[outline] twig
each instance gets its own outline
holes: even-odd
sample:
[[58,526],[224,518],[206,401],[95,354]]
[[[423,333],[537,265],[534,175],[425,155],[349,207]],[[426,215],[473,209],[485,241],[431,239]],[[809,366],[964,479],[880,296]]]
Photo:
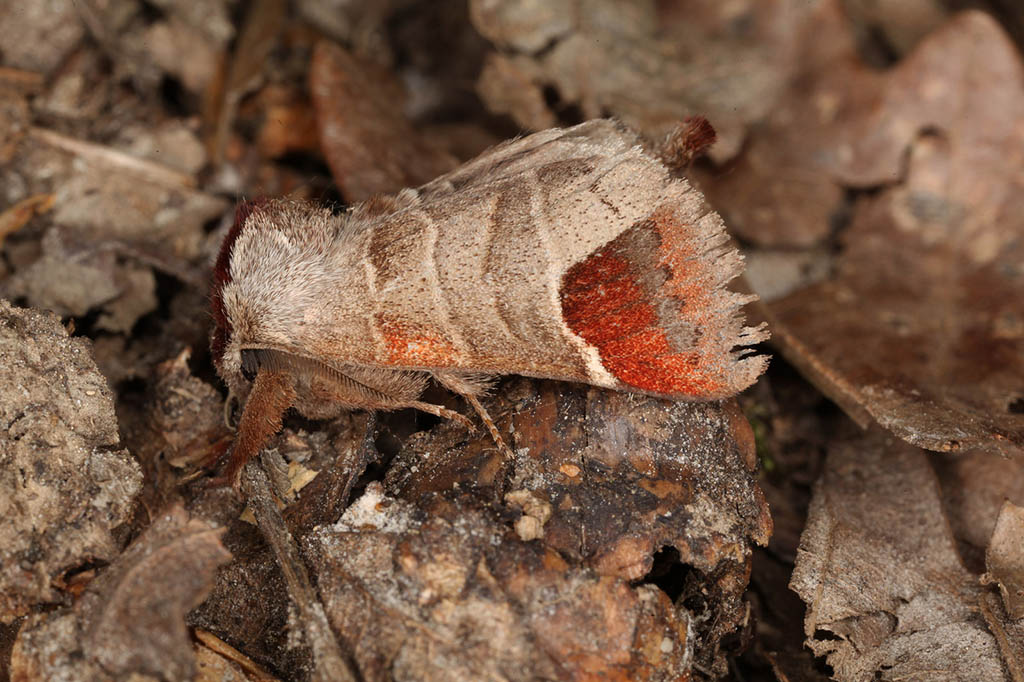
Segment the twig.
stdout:
[[99,163],[141,176],[155,183],[174,187],[195,188],[196,182],[192,176],[161,164],[128,154],[112,148],[70,137],[48,129],[32,126],[30,133],[32,137],[51,146],[81,157],[91,162]]
[[325,682],[337,680],[345,682],[355,682],[356,678],[345,659],[328,623],[324,609],[312,585],[306,568],[299,555],[298,550],[274,500],[269,478],[264,468],[261,458],[250,461],[243,471],[242,489],[263,536],[271,547],[282,570],[289,595],[298,608],[305,631],[305,638],[312,651],[314,667],[312,679]]

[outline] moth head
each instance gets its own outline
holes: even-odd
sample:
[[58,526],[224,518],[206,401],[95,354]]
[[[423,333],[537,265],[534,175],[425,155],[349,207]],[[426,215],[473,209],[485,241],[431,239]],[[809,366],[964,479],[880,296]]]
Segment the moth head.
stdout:
[[267,209],[269,204],[268,200],[261,198],[253,201],[242,202],[237,206],[233,225],[225,237],[215,262],[211,287],[211,308],[213,323],[211,338],[211,351],[214,363],[219,373],[233,391],[238,391],[253,378],[249,367],[243,367],[243,356],[232,320],[236,315],[228,308],[234,303],[225,296],[225,288],[233,281],[232,266],[232,257],[239,238],[247,226],[249,220],[256,212]]
[[213,269],[211,289],[211,308],[212,318],[211,351],[218,373],[235,395],[241,398],[246,394],[259,364],[252,351],[269,349],[305,356],[311,355],[311,339],[316,339],[326,318],[321,308],[329,298],[326,292],[337,292],[340,285],[328,279],[332,270],[331,251],[339,225],[328,208],[293,201],[263,198],[239,204],[233,225],[225,237]]

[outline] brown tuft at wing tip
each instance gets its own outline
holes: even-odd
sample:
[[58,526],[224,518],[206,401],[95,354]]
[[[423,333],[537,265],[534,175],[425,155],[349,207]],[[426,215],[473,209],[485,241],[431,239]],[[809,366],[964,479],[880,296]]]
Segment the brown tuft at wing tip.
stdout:
[[668,134],[660,149],[660,155],[663,162],[670,168],[674,170],[682,170],[689,166],[695,159],[705,154],[717,139],[717,135],[712,125],[704,116],[694,116],[686,119],[679,123],[672,132]]

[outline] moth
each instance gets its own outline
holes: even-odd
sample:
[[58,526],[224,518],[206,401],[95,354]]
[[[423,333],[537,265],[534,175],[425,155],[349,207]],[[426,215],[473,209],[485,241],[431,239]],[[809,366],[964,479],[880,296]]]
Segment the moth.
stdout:
[[568,381],[680,400],[712,400],[730,397],[755,382],[767,361],[749,348],[767,337],[765,326],[745,327],[740,307],[755,298],[724,288],[742,270],[742,256],[728,245],[723,222],[694,187],[669,168],[706,147],[714,132],[703,118],[681,127],[657,152],[626,126],[611,120],[594,120],[569,128],[548,130],[503,143],[422,187],[371,199],[339,215],[311,203],[277,200],[242,204],[215,262],[212,292],[212,352],[218,372],[235,396],[248,395],[223,480],[234,481],[241,468],[281,426],[283,412],[292,407],[308,418],[328,418],[350,409],[387,410],[410,407],[469,424],[460,413],[419,400],[430,378],[468,400],[501,448],[506,447],[478,398],[496,376],[514,374]]

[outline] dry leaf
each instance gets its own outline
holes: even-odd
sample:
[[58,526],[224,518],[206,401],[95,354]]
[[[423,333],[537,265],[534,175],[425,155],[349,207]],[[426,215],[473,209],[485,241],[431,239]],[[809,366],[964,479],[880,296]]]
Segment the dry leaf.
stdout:
[[1024,508],[1007,501],[1002,506],[986,554],[986,582],[993,582],[997,584],[1001,593],[1005,610],[1011,619],[1018,620],[1024,618]]
[[1013,682],[1024,682],[1024,619],[1012,619],[1008,617],[998,596],[992,592],[984,592],[981,598],[980,609],[987,623],[1001,650],[1005,666]]
[[4,238],[9,234],[21,228],[33,218],[50,210],[53,206],[56,196],[52,194],[40,194],[29,197],[0,213],[0,246],[2,246]]
[[561,0],[554,2],[475,0],[469,4],[474,26],[499,48],[501,56],[489,58],[478,83],[478,91],[492,111],[507,112],[525,128],[547,127],[558,112],[544,107],[544,88],[557,94],[563,107],[578,106],[584,119],[614,115],[655,139],[669,133],[680,119],[699,114],[711,119],[720,139],[710,153],[719,161],[733,157],[741,146],[748,126],[770,112],[779,93],[798,63],[792,35],[802,26],[813,4],[787,0],[722,2],[657,2],[650,0],[624,3],[613,0]]
[[942,488],[943,503],[961,554],[967,567],[974,572],[981,573],[985,570],[984,553],[989,544],[1001,508],[1006,500],[1024,507],[1024,455],[1010,458],[995,457],[982,451],[952,454],[936,454],[931,457]]
[[403,110],[405,96],[402,86],[387,70],[357,58],[338,46],[327,42],[320,42],[315,49],[310,71],[310,89],[316,110],[322,150],[331,168],[334,179],[348,202],[359,202],[377,194],[394,193],[406,187],[419,186],[452,169],[456,164],[455,159],[415,131]]
[[924,453],[875,429],[866,435],[831,444],[823,475],[816,486],[791,585],[807,604],[805,631],[808,644],[817,655],[825,655],[838,680],[900,680],[931,675],[936,670],[946,671],[944,679],[1005,680],[999,650],[976,607],[981,591],[977,578],[964,569],[942,508],[937,481]]
[[104,146],[69,137],[47,130],[35,128],[21,142],[17,156],[9,171],[33,193],[55,193],[58,200],[44,219],[70,229],[79,240],[117,240],[147,248],[170,260],[196,258],[201,252],[205,224],[225,211],[228,204],[222,199],[193,189],[194,178],[171,168]]
[[195,654],[184,622],[186,612],[198,604],[210,589],[216,567],[231,558],[220,542],[221,530],[190,516],[179,505],[165,510],[121,556],[95,579],[72,611],[57,611],[29,619],[19,633],[12,659],[12,680],[61,679],[125,679],[131,674],[147,675],[157,679],[192,679],[196,672]]
[[102,311],[96,321],[97,328],[113,332],[129,333],[139,318],[155,310],[158,305],[155,276],[150,268],[129,263],[120,263],[112,249],[96,248],[95,244],[75,244],[69,231],[52,227],[42,239],[42,256],[29,266],[18,269],[10,279],[0,285],[0,291],[12,298],[24,298],[30,306],[53,311],[62,316],[80,317],[97,308]]
[[979,450],[1004,454],[1024,449],[1024,262],[1022,188],[1016,158],[1024,153],[1024,133],[1018,123],[1024,115],[1024,69],[1016,49],[988,16],[965,12],[923,42],[904,62],[877,82],[870,106],[840,129],[827,162],[846,183],[868,185],[904,179],[857,204],[833,278],[771,304],[774,338],[788,358],[863,426],[873,419],[911,443],[937,451]]

